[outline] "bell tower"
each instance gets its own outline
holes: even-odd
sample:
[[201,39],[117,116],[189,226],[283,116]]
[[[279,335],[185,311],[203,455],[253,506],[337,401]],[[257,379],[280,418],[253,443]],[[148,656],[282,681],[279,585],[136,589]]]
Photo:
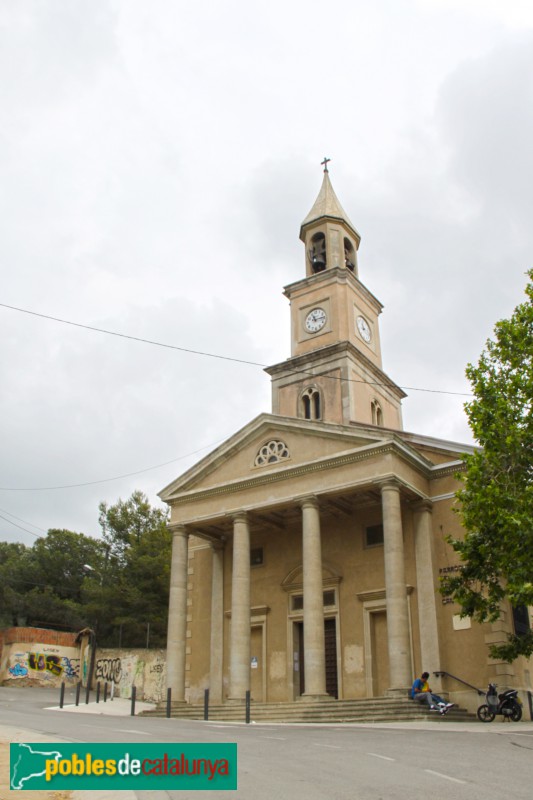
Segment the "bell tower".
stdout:
[[330,159],[325,158],[322,164],[324,168],[324,176],[322,186],[318,196],[311,210],[301,225],[300,238],[304,243],[306,250],[306,276],[311,276],[334,266],[344,266],[357,276],[357,252],[361,238],[357,231],[342,208],[335,194],[329,178],[329,173],[327,165]]
[[406,395],[382,370],[378,319],[383,307],[359,279],[357,258],[361,237],[343,209],[333,189],[329,176],[328,165],[329,159],[325,159],[322,186],[313,206],[301,225],[300,236],[305,248],[305,278],[284,288],[284,293],[291,303],[291,357],[284,362],[265,369],[272,378],[272,410],[274,414],[345,424],[356,422],[398,429],[402,428],[401,401]]

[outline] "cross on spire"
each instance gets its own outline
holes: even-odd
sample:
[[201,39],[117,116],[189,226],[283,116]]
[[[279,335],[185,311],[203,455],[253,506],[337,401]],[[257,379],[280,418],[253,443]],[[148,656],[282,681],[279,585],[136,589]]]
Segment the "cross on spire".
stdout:
[[324,160],[320,164],[324,166],[324,171],[325,173],[329,172],[327,164],[331,161],[331,159],[326,157],[324,157]]

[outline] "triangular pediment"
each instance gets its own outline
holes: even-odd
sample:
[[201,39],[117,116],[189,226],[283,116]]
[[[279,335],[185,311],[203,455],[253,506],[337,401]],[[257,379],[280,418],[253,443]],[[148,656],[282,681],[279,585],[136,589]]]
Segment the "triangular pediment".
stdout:
[[256,418],[165,488],[159,495],[166,502],[187,493],[269,476],[274,472],[285,471],[289,472],[321,460],[330,460],[355,451],[375,448],[394,437],[393,432],[367,426],[347,426],[262,414]]

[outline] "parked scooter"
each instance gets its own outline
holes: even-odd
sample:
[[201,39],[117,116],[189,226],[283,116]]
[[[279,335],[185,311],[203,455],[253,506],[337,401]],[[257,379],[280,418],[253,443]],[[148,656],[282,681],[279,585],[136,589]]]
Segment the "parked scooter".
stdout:
[[500,715],[510,720],[518,722],[522,717],[522,702],[518,696],[517,690],[509,689],[498,695],[496,684],[490,683],[486,695],[486,704],[481,705],[476,712],[479,720],[486,723],[494,721],[496,715]]

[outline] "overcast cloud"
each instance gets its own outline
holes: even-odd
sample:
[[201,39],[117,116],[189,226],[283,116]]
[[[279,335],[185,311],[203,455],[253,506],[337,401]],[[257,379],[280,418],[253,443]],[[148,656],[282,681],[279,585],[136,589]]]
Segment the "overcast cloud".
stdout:
[[[0,303],[177,346],[271,365],[290,356],[289,308],[281,287],[304,276],[304,252],[297,233],[321,186],[321,158],[331,157],[330,175],[340,201],[361,234],[360,278],[385,306],[381,321],[384,368],[400,386],[466,393],[465,364],[476,360],[495,323],[522,301],[526,271],[533,262],[533,11],[530,3],[465,0],[383,0],[371,6],[361,0],[273,0],[267,5],[234,0],[195,2],[123,0],[0,0]],[[33,535],[58,526],[98,536],[98,503],[127,497],[138,487],[157,503],[157,492],[216,444],[270,406],[270,381],[260,368],[165,349],[68,326],[0,307],[3,389],[1,393],[0,540],[34,541]],[[405,429],[470,443],[461,397],[408,390],[403,412]],[[120,480],[99,482],[173,460],[172,464]],[[44,488],[84,483],[89,486],[49,490]]]

